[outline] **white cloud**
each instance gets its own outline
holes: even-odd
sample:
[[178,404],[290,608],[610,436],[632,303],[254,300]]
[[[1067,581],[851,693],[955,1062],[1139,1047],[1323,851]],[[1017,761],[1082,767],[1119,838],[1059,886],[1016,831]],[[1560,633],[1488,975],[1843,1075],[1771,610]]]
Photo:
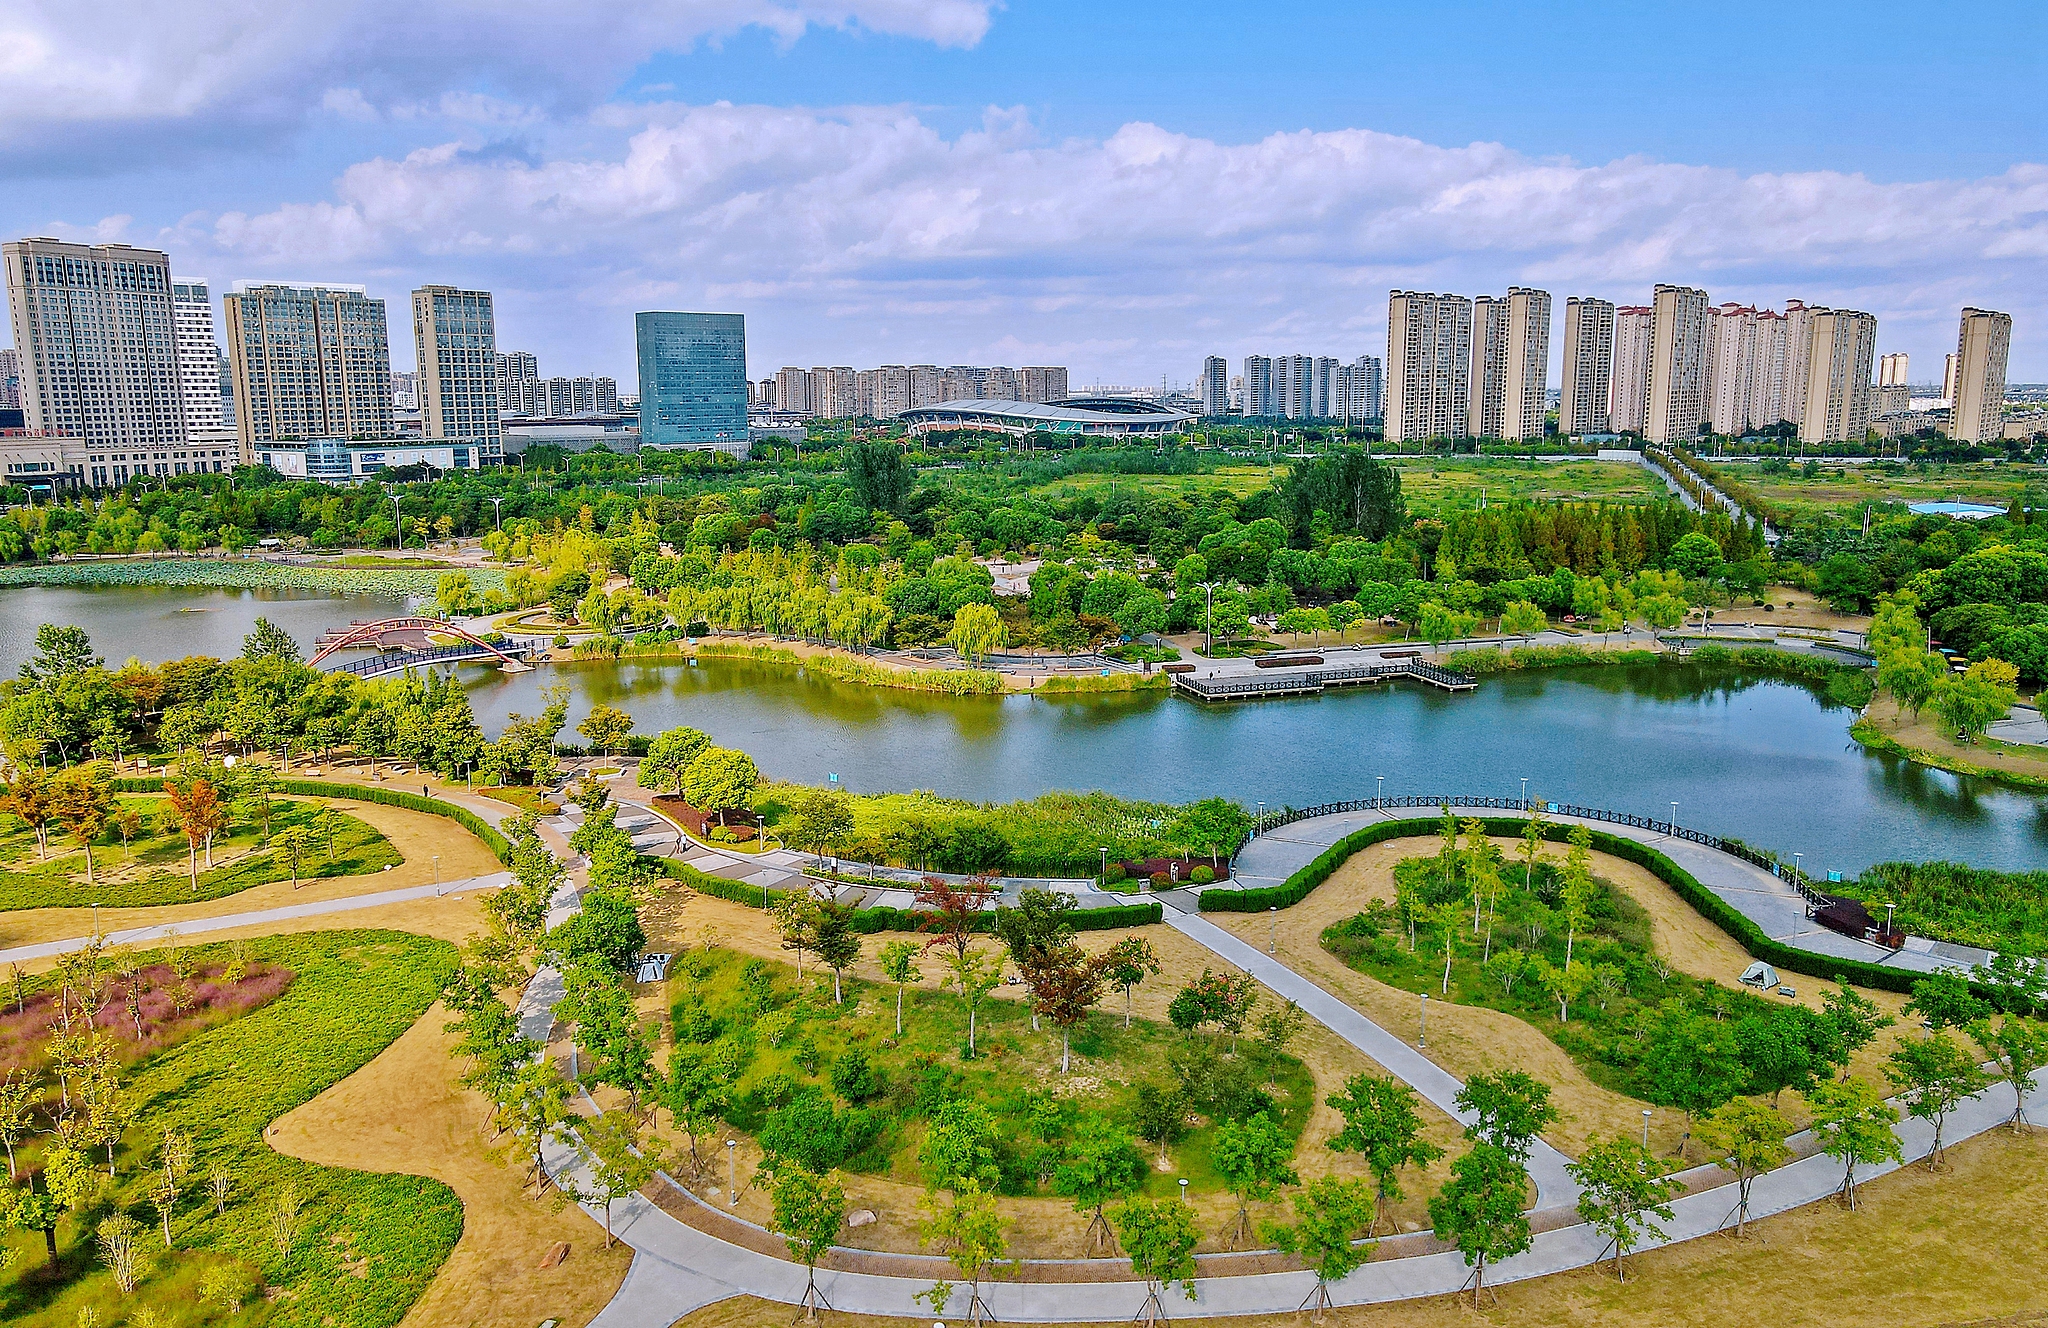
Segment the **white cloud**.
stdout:
[[[1932,356],[1952,340],[1956,307],[1971,301],[2014,311],[2016,374],[2048,370],[2029,338],[2047,311],[2048,167],[2021,164],[1988,179],[1881,184],[1838,172],[1756,175],[1634,158],[1593,165],[1525,158],[1495,143],[1446,148],[1367,130],[1288,133],[1231,146],[1134,122],[1102,141],[1041,142],[1021,111],[991,109],[980,128],[948,139],[907,109],[868,106],[831,112],[722,104],[647,108],[612,153],[534,160],[445,144],[349,167],[330,199],[220,217],[202,243],[266,270],[389,270],[439,280],[491,281],[514,292],[500,326],[569,297],[592,327],[565,328],[561,339],[616,347],[630,338],[630,306],[737,307],[754,314],[756,362],[962,361],[972,349],[1017,344],[1105,356],[1078,372],[1187,377],[1205,352],[1379,353],[1390,285],[1477,292],[1530,283],[1564,294],[1642,300],[1657,280],[1704,285],[1713,297],[1776,303],[1789,296],[1876,311],[1883,345]],[[618,124],[629,111],[612,105],[593,120]]]
[[572,0],[324,0],[320,3],[229,0],[168,4],[146,0],[9,0],[0,11],[0,161],[22,168],[68,171],[145,163],[168,147],[236,146],[292,129],[316,108],[357,120],[384,109],[435,107],[444,95],[510,90],[547,104],[581,107],[612,93],[626,73],[655,53],[684,50],[750,28],[765,28],[790,43],[810,27],[858,28],[951,46],[972,46],[987,30],[992,0],[642,0],[628,6]]

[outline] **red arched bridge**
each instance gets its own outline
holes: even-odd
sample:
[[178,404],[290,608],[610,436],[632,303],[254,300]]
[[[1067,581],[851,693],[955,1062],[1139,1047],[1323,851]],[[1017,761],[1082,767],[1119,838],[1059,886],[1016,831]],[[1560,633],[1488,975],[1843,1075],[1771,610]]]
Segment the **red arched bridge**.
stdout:
[[[341,651],[366,647],[377,647],[379,654],[329,665],[329,672],[344,672],[367,678],[438,664],[495,659],[512,671],[531,667],[518,657],[517,650],[493,645],[458,625],[433,618],[404,617],[372,622],[358,622],[343,630],[333,630],[323,637],[309,663],[317,668]],[[389,648],[388,637],[411,637],[421,643]],[[427,644],[433,636],[456,637],[457,644],[441,645]]]

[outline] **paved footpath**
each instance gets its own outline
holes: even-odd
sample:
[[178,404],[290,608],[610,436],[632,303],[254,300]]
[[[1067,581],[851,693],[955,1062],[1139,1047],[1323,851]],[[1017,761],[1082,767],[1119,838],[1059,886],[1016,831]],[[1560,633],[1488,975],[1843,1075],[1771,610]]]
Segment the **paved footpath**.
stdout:
[[[697,1308],[740,1294],[796,1305],[806,1289],[803,1266],[729,1243],[680,1221],[637,1195],[613,1205],[612,1228],[636,1252],[627,1278],[591,1328],[664,1328]],[[1166,923],[1286,996],[1443,1109],[1454,1112],[1457,1079],[1289,967],[1186,909],[1192,896],[1166,895]],[[1145,1283],[1127,1280],[1078,1283],[988,1282],[983,1293],[996,1319],[1011,1322],[1099,1322],[1136,1314],[1146,1297]],[[1335,1304],[1360,1305],[1453,1293],[1468,1285],[1470,1271],[1455,1251],[1373,1262],[1330,1288]],[[1199,1279],[1192,1306],[1172,1294],[1168,1314],[1204,1317],[1291,1312],[1314,1292],[1314,1276],[1304,1271]],[[838,1311],[924,1318],[925,1308],[911,1298],[930,1284],[919,1278],[823,1269],[817,1284]],[[1528,1252],[1488,1268],[1490,1283],[1518,1281],[1586,1266],[1606,1255],[1606,1240],[1582,1223],[1537,1233]],[[1277,873],[1280,879],[1349,831],[1378,817],[1370,812],[1298,823],[1256,841],[1239,860],[1247,872]],[[1829,1197],[1842,1183],[1841,1165],[1816,1153],[1755,1181],[1750,1217],[1765,1217]],[[1645,1242],[1645,1249],[1711,1234],[1732,1221],[1733,1186],[1723,1186],[1679,1198],[1663,1238]],[[1949,1119],[1947,1138],[1953,1143],[2001,1125],[2011,1113],[2010,1089],[1999,1086],[1962,1105]],[[1541,1142],[1530,1163],[1541,1208],[1570,1203],[1576,1189],[1564,1171],[1563,1155]],[[545,1038],[559,991],[559,980],[545,971],[531,984],[519,1012],[522,1032]],[[1897,1129],[1908,1164],[1926,1156],[1933,1131],[1909,1117]],[[572,1149],[559,1144],[549,1148],[550,1170],[580,1174]],[[2034,1079],[2029,1110],[2048,1108],[2048,1070]],[[1699,846],[1657,835],[1652,840],[1668,852]],[[1858,1168],[1859,1182],[1897,1170],[1897,1166]],[[576,907],[572,887],[555,900],[562,915]],[[1735,880],[1728,887],[1765,891],[1761,882]],[[678,1185],[684,1202],[700,1202]],[[1701,866],[1679,859],[1698,876]]]

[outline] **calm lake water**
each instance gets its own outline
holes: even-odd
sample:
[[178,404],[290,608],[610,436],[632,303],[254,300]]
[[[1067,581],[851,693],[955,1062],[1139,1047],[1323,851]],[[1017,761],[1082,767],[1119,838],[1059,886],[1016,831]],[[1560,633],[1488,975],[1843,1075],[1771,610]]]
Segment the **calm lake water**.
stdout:
[[[1494,680],[1456,696],[1412,685],[1211,707],[1169,696],[1097,698],[956,698],[847,686],[787,668],[711,660],[702,666],[579,663],[510,676],[472,665],[461,672],[484,728],[495,733],[509,712],[537,713],[543,687],[560,682],[572,688],[571,728],[599,700],[629,711],[645,734],[686,722],[751,753],[770,776],[860,790],[928,788],[975,800],[1001,801],[1059,788],[1101,788],[1129,797],[1175,802],[1216,793],[1272,807],[1372,796],[1383,774],[1385,794],[1518,793],[1526,775],[1532,796],[1666,817],[1675,800],[1680,823],[1804,856],[1809,871],[1856,870],[1877,860],[1946,858],[2008,869],[2048,864],[2048,800],[1865,752],[1847,736],[1850,712],[1829,708],[1800,686],[1689,667],[1564,671]],[[0,591],[0,668],[11,674],[29,651],[37,622],[77,622],[109,660],[235,653],[256,615],[270,616],[307,644],[327,626],[403,611],[402,601],[253,592],[43,588]]]

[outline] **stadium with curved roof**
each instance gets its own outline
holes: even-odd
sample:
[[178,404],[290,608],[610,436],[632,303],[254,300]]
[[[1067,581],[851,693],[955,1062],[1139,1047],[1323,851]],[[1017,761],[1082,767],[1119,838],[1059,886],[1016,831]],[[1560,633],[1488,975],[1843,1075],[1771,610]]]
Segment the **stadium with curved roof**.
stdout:
[[899,417],[918,435],[937,430],[980,429],[1022,435],[1034,432],[1110,436],[1154,436],[1180,431],[1194,417],[1150,401],[1119,397],[1073,397],[1047,403],[984,399],[961,399],[905,410]]

